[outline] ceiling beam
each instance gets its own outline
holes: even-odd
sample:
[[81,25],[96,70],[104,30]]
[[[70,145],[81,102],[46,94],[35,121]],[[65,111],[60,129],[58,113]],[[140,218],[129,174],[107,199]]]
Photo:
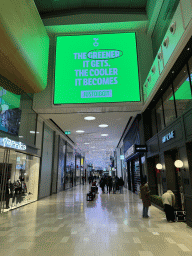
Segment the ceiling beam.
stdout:
[[86,7],[84,8],[77,8],[58,10],[59,11],[42,12],[40,11],[39,13],[42,19],[52,18],[55,17],[66,16],[82,14],[132,14],[136,15],[137,14],[141,14],[146,15],[146,9],[144,8],[115,8],[117,7],[111,8],[112,7],[108,8],[90,7]]
[[[48,56],[49,50],[49,38],[45,28],[36,8],[33,0],[19,0],[15,1],[7,0],[1,4],[0,13],[0,32],[1,36],[0,45],[0,68],[1,80],[3,83],[4,88],[15,93],[17,92],[21,93],[23,91],[27,93],[37,93],[45,89],[47,85]],[[20,89],[13,88],[13,84]],[[6,79],[7,79],[11,82],[7,83]]]

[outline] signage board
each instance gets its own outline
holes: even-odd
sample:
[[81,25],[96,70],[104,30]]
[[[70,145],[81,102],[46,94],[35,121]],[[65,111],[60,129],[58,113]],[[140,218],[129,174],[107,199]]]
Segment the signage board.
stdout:
[[124,155],[120,155],[120,160],[124,160]]
[[135,145],[132,145],[125,153],[125,158],[127,158],[132,155],[135,154]]
[[0,138],[0,144],[1,146],[15,149],[22,150],[26,150],[27,146],[21,142],[17,142],[6,137],[4,138]]
[[164,143],[174,138],[175,138],[175,131],[174,130],[164,136],[162,138],[162,143]]
[[57,36],[56,47],[55,83],[54,98],[54,104],[94,103],[113,102],[136,102],[140,101],[139,79],[138,72],[136,35],[133,31],[128,33],[114,33],[106,34],[84,35]]
[[145,145],[135,145],[135,151],[138,152],[147,152],[147,146]]

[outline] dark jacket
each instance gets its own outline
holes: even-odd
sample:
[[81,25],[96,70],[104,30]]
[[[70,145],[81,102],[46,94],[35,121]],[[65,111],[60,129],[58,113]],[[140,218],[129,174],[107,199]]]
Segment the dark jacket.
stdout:
[[149,187],[147,183],[145,184],[140,186],[141,196],[142,202],[143,200],[143,204],[146,208],[147,207],[151,206],[150,195]]
[[124,182],[122,178],[120,178],[119,181],[119,186],[124,186]]

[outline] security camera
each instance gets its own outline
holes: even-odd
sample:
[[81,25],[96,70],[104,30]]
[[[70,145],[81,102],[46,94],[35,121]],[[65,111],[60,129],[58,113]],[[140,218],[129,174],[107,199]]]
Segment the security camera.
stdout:
[[168,37],[164,40],[163,44],[165,48],[166,47],[167,48],[169,44],[169,37]]
[[155,74],[156,70],[156,66],[153,66],[152,71],[153,74]]
[[147,80],[148,80],[149,84],[151,81],[151,76],[149,76]]
[[175,34],[176,28],[176,22],[173,22],[170,27],[170,30],[171,34]]
[[159,52],[157,56],[158,59],[161,60],[163,56],[162,57],[162,52]]

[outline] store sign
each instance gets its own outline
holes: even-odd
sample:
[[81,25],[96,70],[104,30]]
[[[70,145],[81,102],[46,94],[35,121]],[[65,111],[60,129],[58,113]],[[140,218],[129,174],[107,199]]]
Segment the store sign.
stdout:
[[164,143],[174,138],[175,138],[175,131],[174,130],[172,131],[163,137],[162,138],[162,143]]
[[134,154],[135,152],[135,145],[133,145],[126,151],[125,155],[125,159]]
[[145,145],[135,145],[135,151],[138,152],[147,152],[147,146]]
[[7,138],[0,138],[0,145],[4,147],[7,147],[20,150],[26,150],[27,146],[24,144],[20,142],[17,142],[6,137]]

